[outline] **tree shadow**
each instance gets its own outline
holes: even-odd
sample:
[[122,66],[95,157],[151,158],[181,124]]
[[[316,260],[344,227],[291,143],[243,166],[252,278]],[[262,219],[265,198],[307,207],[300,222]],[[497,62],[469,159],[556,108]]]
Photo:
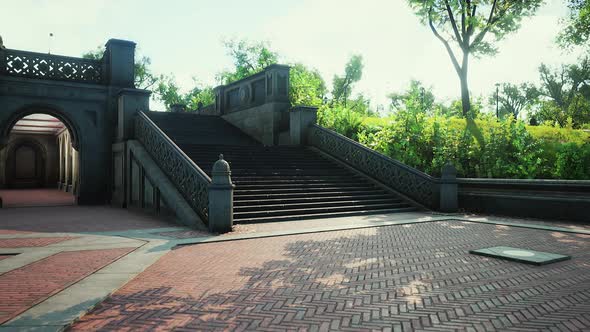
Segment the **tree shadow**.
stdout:
[[[511,229],[467,222],[433,222],[389,227],[379,227],[281,238],[280,245],[271,246],[265,239],[250,240],[282,253],[259,264],[242,266],[237,274],[244,281],[225,291],[205,292],[198,296],[174,286],[174,281],[153,284],[142,291],[132,287],[112,296],[74,326],[71,330],[100,330],[129,329],[156,330],[232,330],[299,329],[366,330],[396,327],[408,330],[457,324],[457,319],[464,319],[464,326],[483,327],[485,322],[498,329],[521,325],[536,319],[535,315],[521,318],[518,323],[507,319],[507,315],[522,309],[545,311],[544,306],[554,304],[564,299],[570,302],[571,314],[566,310],[560,313],[563,321],[580,314],[574,307],[590,304],[590,241],[579,242],[575,248],[570,243],[557,241],[549,232],[524,229]],[[574,260],[538,267],[468,254],[469,250],[494,246],[512,246],[574,255]],[[193,275],[190,280],[179,276],[179,282],[216,283],[211,279]],[[181,248],[176,251],[216,250],[206,245]],[[149,270],[145,278],[157,280],[158,274]],[[492,307],[497,311],[483,315],[482,311]],[[225,253],[240,255],[238,242],[238,249]],[[182,274],[183,268],[179,266],[177,273]],[[564,283],[566,276],[571,282]]]

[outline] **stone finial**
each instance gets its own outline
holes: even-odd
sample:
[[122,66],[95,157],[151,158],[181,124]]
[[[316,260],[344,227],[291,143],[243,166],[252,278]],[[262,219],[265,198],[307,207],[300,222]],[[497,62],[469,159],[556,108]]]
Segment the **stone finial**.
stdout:
[[456,169],[451,162],[447,162],[442,168],[441,173],[441,178],[446,179],[455,179],[457,174],[457,170]]
[[232,184],[231,179],[231,173],[230,166],[228,162],[224,160],[223,154],[219,154],[219,160],[214,163],[212,170],[212,184],[221,184],[230,185]]
[[0,36],[0,50],[3,50],[7,48],[4,46],[2,36]]

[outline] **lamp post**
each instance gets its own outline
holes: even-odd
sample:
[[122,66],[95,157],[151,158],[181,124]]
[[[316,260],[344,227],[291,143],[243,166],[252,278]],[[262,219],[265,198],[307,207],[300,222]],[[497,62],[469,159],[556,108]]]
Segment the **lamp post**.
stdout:
[[496,114],[498,120],[499,118],[499,88],[500,84],[498,83],[495,84],[496,88]]

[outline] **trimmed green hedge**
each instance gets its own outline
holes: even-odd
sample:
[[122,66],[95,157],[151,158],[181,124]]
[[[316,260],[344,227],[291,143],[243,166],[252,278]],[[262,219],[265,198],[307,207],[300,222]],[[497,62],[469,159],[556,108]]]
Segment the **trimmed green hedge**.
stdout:
[[512,178],[590,179],[590,133],[585,131],[547,126],[528,126],[511,118],[499,121],[492,117],[484,117],[475,121],[485,137],[485,144],[482,148],[470,133],[466,131],[466,121],[460,118],[437,116],[427,116],[421,112],[417,114],[402,112],[387,118],[365,117],[346,109],[321,108],[319,114],[319,123],[382,153],[434,176],[439,176],[441,167],[449,160],[456,166],[460,177]]

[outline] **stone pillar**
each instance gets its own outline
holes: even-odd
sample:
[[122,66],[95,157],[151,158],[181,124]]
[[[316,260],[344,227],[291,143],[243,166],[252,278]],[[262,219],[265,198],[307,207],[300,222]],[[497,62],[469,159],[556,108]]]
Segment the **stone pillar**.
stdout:
[[209,231],[217,233],[224,233],[232,230],[233,222],[233,194],[234,186],[231,181],[231,173],[229,165],[223,158],[223,155],[219,155],[219,160],[214,163],[212,170],[212,182],[209,186],[209,216],[208,214]]
[[289,75],[290,67],[285,65],[274,64],[269,66],[265,69],[266,75],[266,102],[289,102],[289,98],[288,94],[289,90]]
[[170,111],[173,113],[181,113],[185,112],[186,108],[186,106],[187,105],[178,103],[179,104],[172,104],[170,107]]
[[442,173],[440,181],[440,211],[445,212],[456,212],[458,209],[458,197],[457,172],[455,168],[451,163],[447,163],[442,169]]
[[317,123],[317,107],[309,107],[299,106],[294,108],[290,112],[290,123],[289,121],[291,144],[294,145],[302,145],[306,144],[307,134],[309,126]]
[[134,131],[134,118],[137,112],[141,110],[145,111],[149,110],[149,99],[151,92],[143,90],[129,89],[123,89],[119,92],[117,109],[118,107],[117,136],[117,141],[120,142],[133,139]]
[[224,99],[225,90],[225,86],[221,85],[222,86],[218,86],[213,89],[215,97],[215,114],[218,115],[223,115],[224,113],[225,100]]
[[71,148],[72,156],[72,188],[71,192],[75,195],[77,194],[78,190],[78,185],[79,181],[78,176],[79,170],[78,153],[75,149]]
[[134,87],[134,56],[136,44],[134,42],[116,39],[110,39],[106,44],[105,58],[102,60],[105,62],[107,77],[107,83],[110,85],[119,87],[132,88]]
[[63,148],[63,144],[62,135],[61,135],[57,137],[58,145],[58,149],[59,167],[58,172],[59,170],[58,185],[58,190],[61,190],[64,178],[64,167]]
[[70,148],[69,139],[69,133],[67,133],[64,137],[64,175],[63,188],[61,188],[65,191],[68,191],[68,188],[70,184],[70,175],[71,177],[70,169],[71,165],[70,164],[70,153],[69,146]]

